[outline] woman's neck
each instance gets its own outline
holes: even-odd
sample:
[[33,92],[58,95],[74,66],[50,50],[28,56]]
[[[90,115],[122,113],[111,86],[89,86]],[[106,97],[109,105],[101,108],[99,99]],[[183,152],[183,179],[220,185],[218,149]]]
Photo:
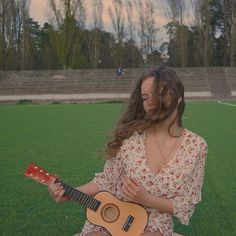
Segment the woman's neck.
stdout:
[[[181,132],[183,128],[179,125],[178,119],[175,119],[177,115],[177,111],[174,111],[167,119],[161,122],[154,127],[155,132],[160,133],[158,134],[164,133],[170,134],[168,133],[170,124],[171,126],[170,129],[170,133],[174,135],[179,135]],[[175,122],[171,125],[171,123],[174,121]]]
[[[154,128],[155,132],[160,134],[161,133],[169,133],[169,129],[170,123],[166,124],[167,123],[163,124],[165,123],[161,123],[157,124]],[[178,135],[182,130],[183,128],[180,126],[178,126],[180,125],[176,122],[172,124],[170,128],[170,133],[174,135]]]

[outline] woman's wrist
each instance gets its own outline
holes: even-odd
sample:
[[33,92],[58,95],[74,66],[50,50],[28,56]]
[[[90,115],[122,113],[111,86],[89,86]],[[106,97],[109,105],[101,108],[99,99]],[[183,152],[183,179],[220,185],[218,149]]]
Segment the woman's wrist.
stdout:
[[169,199],[158,197],[150,193],[149,192],[146,196],[145,203],[143,204],[149,207],[157,209],[160,213],[164,213],[173,214],[173,205],[171,201]]

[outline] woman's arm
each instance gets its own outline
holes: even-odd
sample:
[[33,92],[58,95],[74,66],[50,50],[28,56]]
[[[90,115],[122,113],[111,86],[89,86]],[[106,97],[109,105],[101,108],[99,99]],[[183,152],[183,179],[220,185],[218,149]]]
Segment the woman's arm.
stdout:
[[157,209],[161,213],[167,213],[173,215],[173,205],[171,201],[169,199],[157,197],[149,193],[148,192],[146,203],[145,201],[146,206],[148,206]]
[[[76,188],[77,189],[91,196],[95,195],[95,194],[101,190],[106,190],[112,192],[114,192],[116,183],[122,172],[122,165],[121,156],[118,152],[117,156],[113,157],[106,161],[103,172],[97,173],[96,174],[95,178],[90,182]],[[63,196],[64,192],[63,186],[59,183],[53,184],[53,183],[48,186],[48,189],[50,193],[50,194],[56,202],[63,202],[68,201],[71,199],[69,197]]]
[[[66,196],[64,196],[65,191],[60,183],[51,183],[48,187],[49,192],[52,197],[56,202],[60,203],[71,200],[70,199],[70,198]],[[89,195],[90,196],[94,196],[98,191],[99,193],[99,188],[97,184],[90,182],[86,184],[78,187],[76,189]]]
[[125,177],[123,182],[122,191],[125,198],[130,201],[144,205],[150,207],[157,209],[159,212],[164,213],[173,214],[173,205],[171,201],[169,199],[157,197],[148,192],[141,184],[134,180],[128,177]]
[[90,196],[93,196],[100,191],[100,190],[97,184],[93,183],[94,182],[90,182],[86,184],[78,187],[76,189],[84,193],[85,193]]

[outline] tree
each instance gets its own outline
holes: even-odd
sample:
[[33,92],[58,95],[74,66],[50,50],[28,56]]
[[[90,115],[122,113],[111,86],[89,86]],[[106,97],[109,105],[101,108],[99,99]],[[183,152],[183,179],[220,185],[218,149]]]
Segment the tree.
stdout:
[[[176,66],[180,66],[183,67],[187,65],[188,59],[188,46],[189,34],[188,29],[184,24],[184,20],[186,13],[186,9],[184,0],[168,0],[169,10],[167,14],[171,20],[172,24],[168,23],[167,27],[168,28],[168,33],[170,37],[170,43],[175,45],[174,46],[172,45],[172,60]],[[173,57],[174,54],[174,59]]]
[[27,27],[29,16],[29,0],[22,1],[16,0],[0,0],[0,68],[3,70],[12,69],[16,69],[25,68],[26,63],[26,59],[28,55],[29,51],[29,43],[27,31]]
[[143,59],[141,54],[138,48],[136,47],[135,42],[130,40],[130,41],[124,43],[124,49],[123,47],[124,53],[124,65],[127,67],[137,67],[143,64]]
[[30,49],[31,45],[30,38],[30,26],[29,9],[29,1],[20,1],[19,4],[22,20],[22,30],[21,49],[21,70],[28,69],[28,65],[30,60]]
[[145,18],[146,32],[146,51],[147,53],[151,53],[155,50],[156,46],[156,41],[157,33],[158,29],[156,28],[155,17],[155,9],[152,0],[149,0],[145,1],[145,15],[144,20]]
[[34,69],[49,69],[47,70],[53,69],[58,69],[60,68],[60,64],[57,56],[55,44],[54,46],[50,39],[50,35],[54,33],[55,30],[54,30],[53,26],[48,23],[45,23],[38,33],[37,38],[38,44],[38,55],[35,59]]
[[141,52],[144,58],[146,58],[149,53],[153,52],[156,47],[156,41],[158,28],[157,30],[156,25],[156,21],[155,23],[156,14],[154,6],[152,0],[144,0],[146,1],[141,0],[137,0],[136,5],[138,13],[139,28],[138,29],[138,35],[140,39],[140,44]]
[[124,33],[124,24],[123,5],[123,1],[121,0],[112,0],[113,8],[109,7],[109,15],[112,22],[113,29],[115,34],[115,37],[117,42],[115,46],[115,50],[116,60],[115,65],[118,66],[123,66],[123,51]]
[[116,58],[114,44],[115,46],[115,39],[113,34],[109,32],[103,31],[101,33],[101,50],[99,62],[99,68],[114,68],[116,59],[114,58]]
[[[127,21],[128,27],[127,26],[128,32],[128,42],[129,42],[134,45],[132,46],[131,47],[131,63],[130,67],[135,67],[136,63],[136,60],[135,55],[138,55],[135,52],[136,47],[135,46],[135,34],[136,28],[134,22],[134,12],[133,5],[134,5],[133,1],[129,0],[128,0],[127,5],[127,17],[128,23]],[[125,58],[127,58],[126,56]]]
[[93,12],[92,23],[92,27],[91,31],[87,31],[86,34],[86,40],[89,58],[90,63],[93,69],[98,67],[99,58],[100,56],[101,38],[101,33],[103,25],[102,19],[103,5],[103,1],[101,0],[93,0],[92,5]]
[[203,66],[207,67],[208,66],[212,63],[212,59],[213,51],[212,52],[213,46],[213,38],[211,20],[210,5],[210,1],[206,0],[193,0],[192,3],[193,5],[196,24],[197,27],[195,29],[199,31],[195,34],[199,37],[195,39],[198,40],[198,45],[197,50],[202,50],[196,54],[201,55],[201,57],[203,62]]
[[60,63],[64,69],[73,68],[77,62],[78,57],[82,56],[80,54],[80,50],[83,43],[84,38],[84,34],[83,30],[85,25],[85,11],[82,0],[63,0],[59,2],[55,0],[49,0],[50,9],[51,9],[53,17],[51,19],[52,23],[58,30],[51,33],[50,38],[51,42],[55,45],[58,57]]
[[6,55],[6,25],[7,15],[6,17],[7,1],[5,0],[1,0],[0,3],[0,23],[1,29],[0,27],[1,32],[0,32],[1,37],[0,46],[1,51],[0,60],[1,69],[4,70],[6,69],[5,61]]
[[236,4],[235,0],[224,0],[222,6],[223,4],[224,23],[225,32],[227,49],[229,49],[227,51],[229,55],[230,61],[230,65],[232,66],[236,66]]

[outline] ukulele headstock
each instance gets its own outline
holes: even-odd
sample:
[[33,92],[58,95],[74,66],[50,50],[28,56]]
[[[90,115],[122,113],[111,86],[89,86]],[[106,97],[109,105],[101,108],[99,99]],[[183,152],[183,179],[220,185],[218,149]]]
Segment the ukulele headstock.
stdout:
[[58,176],[51,174],[45,170],[41,167],[37,165],[36,164],[31,162],[25,172],[24,175],[29,178],[35,181],[45,185],[49,185],[49,184],[54,182],[55,180],[59,178]]

